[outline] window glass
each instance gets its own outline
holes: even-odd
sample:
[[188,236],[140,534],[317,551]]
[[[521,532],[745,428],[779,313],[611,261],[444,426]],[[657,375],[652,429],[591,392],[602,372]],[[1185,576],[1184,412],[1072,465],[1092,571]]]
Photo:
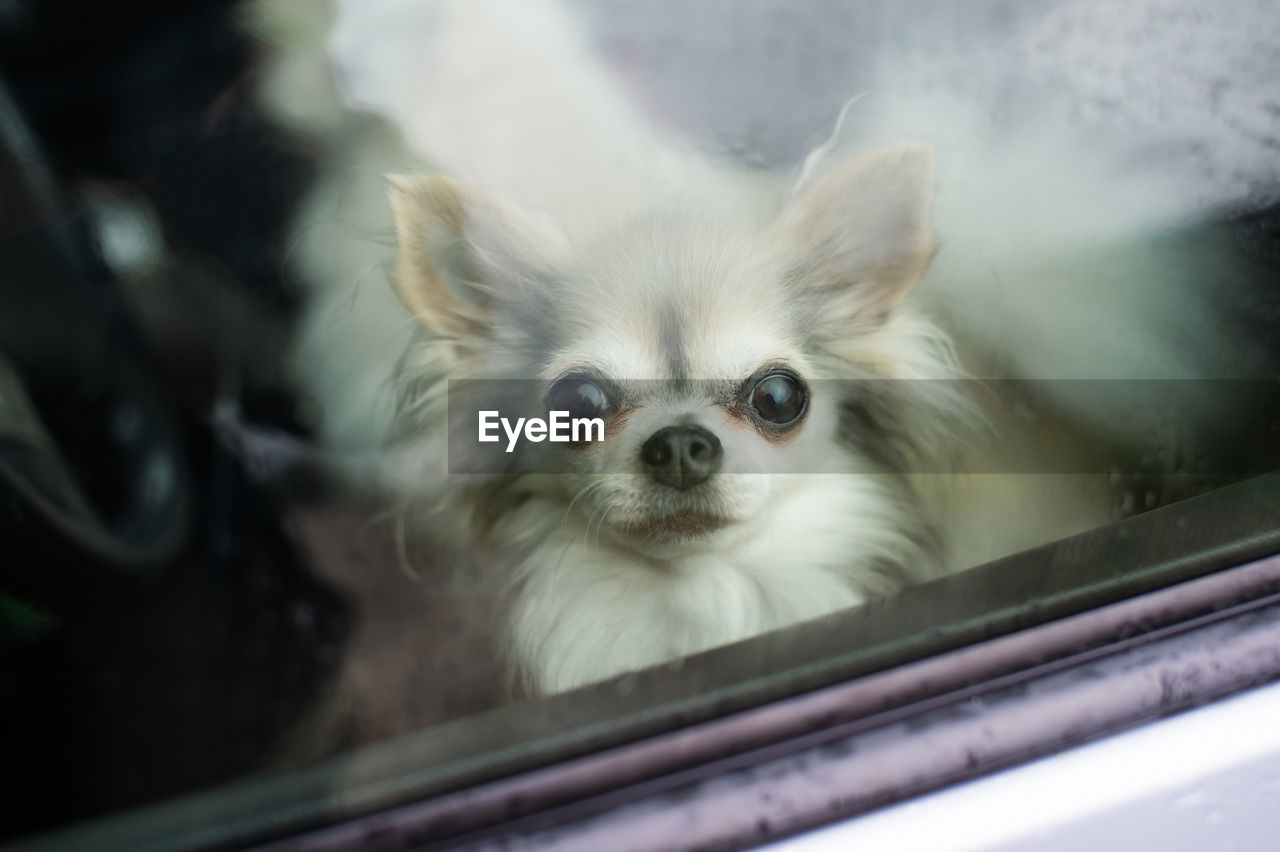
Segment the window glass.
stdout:
[[566,0],[194,0],[188,3],[15,0],[0,9],[0,701],[15,727],[0,761],[25,782],[0,840],[33,834],[207,790],[243,825],[289,807],[344,814],[487,780],[891,666],[1225,567],[1269,551],[1279,438],[1280,242],[1276,16],[1261,3],[1186,0],[997,2]]

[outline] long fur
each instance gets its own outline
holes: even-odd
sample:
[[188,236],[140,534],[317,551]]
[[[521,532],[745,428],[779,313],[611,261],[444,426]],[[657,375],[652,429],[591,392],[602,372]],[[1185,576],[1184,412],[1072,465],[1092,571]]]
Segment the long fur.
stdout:
[[[342,4],[330,46],[340,80],[308,123],[336,141],[331,176],[299,228],[300,262],[316,285],[315,308],[299,343],[298,374],[321,405],[323,432],[336,446],[376,449],[370,475],[399,497],[407,523],[464,531],[476,560],[507,584],[511,654],[532,691],[561,690],[858,604],[911,583],[1103,522],[1115,514],[1116,488],[1105,476],[991,475],[991,459],[1025,458],[1080,445],[1079,433],[1123,446],[1145,442],[1170,419],[1195,423],[1223,400],[1185,400],[1173,417],[1135,403],[1130,418],[1070,382],[1045,384],[1040,425],[1005,440],[1008,415],[960,392],[965,376],[1029,379],[1147,379],[1257,375],[1264,357],[1226,332],[1200,279],[1155,239],[1189,221],[1186,186],[1136,162],[1140,149],[1093,137],[1057,104],[1041,104],[1000,119],[991,111],[1004,82],[989,73],[961,91],[942,64],[899,59],[879,72],[886,85],[848,108],[838,129],[791,181],[708,158],[653,128],[591,55],[564,9],[550,0],[442,0],[411,5],[429,27],[367,32],[380,13],[394,20],[406,3]],[[655,550],[620,538],[617,516],[650,510],[665,497],[618,473],[583,471],[567,479],[518,467],[498,477],[448,475],[448,379],[545,379],[556,359],[608,358],[630,378],[680,379],[627,341],[664,340],[665,305],[689,320],[675,337],[695,372],[712,379],[742,348],[773,339],[756,317],[779,317],[775,346],[802,360],[810,379],[843,389],[805,427],[805,442],[780,469],[736,486],[746,523],[704,545]],[[401,180],[391,187],[401,252],[368,237],[392,232],[377,172],[403,172],[415,156],[461,181]],[[922,230],[877,215],[913,193],[895,157],[938,189]],[[341,101],[380,112],[403,134],[374,130],[333,106]],[[283,70],[273,78],[277,113],[299,112],[286,80]],[[265,10],[256,26],[279,44],[290,27]],[[1238,285],[1241,269],[1218,266],[1217,295]],[[402,309],[378,276],[396,266]],[[323,44],[285,53],[325,61]],[[862,284],[840,289],[840,270],[852,269]],[[929,141],[938,164],[919,147],[882,147]]]

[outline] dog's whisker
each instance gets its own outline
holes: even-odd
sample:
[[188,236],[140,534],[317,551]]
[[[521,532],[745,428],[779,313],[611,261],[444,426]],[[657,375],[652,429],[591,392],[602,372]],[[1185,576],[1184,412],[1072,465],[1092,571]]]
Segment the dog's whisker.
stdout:
[[624,601],[628,600],[635,585],[636,579],[639,574],[639,569],[633,566],[631,566],[630,575],[624,588],[621,596],[621,600]]
[[568,505],[563,515],[560,527],[562,532],[576,503],[590,491],[599,487],[605,483],[605,479],[598,479],[585,486],[577,492]]
[[598,548],[603,527],[607,521],[608,516],[610,512],[610,508],[606,507],[601,514],[601,518],[596,528],[596,536],[594,546]]

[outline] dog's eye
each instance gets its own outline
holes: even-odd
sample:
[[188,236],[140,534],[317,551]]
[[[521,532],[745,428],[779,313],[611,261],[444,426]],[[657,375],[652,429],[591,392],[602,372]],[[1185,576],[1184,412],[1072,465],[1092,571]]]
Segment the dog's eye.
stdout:
[[610,401],[604,390],[593,381],[580,377],[569,377],[557,381],[552,387],[548,395],[548,405],[550,410],[568,412],[571,418],[592,418],[605,417],[610,409]]
[[751,403],[756,412],[762,419],[777,425],[787,425],[798,419],[805,410],[807,398],[807,394],[803,386],[793,377],[785,374],[773,373],[760,380],[755,386],[751,394]]

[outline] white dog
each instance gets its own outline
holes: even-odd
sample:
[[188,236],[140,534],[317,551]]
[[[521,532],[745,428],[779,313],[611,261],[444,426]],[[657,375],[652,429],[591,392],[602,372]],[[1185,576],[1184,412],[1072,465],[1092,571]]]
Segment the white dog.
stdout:
[[[1215,326],[1204,294],[1180,272],[1181,259],[1143,241],[1187,215],[1185,188],[1157,173],[1125,172],[1127,152],[1098,144],[1050,110],[1030,110],[1017,124],[993,125],[978,98],[923,84],[849,106],[842,125],[793,178],[749,171],[698,154],[651,128],[580,40],[565,12],[550,2],[384,2],[387,16],[411,7],[426,25],[380,28],[378,53],[361,52],[379,4],[348,7],[333,42],[348,99],[394,117],[411,149],[448,176],[394,177],[389,184],[398,250],[393,277],[402,308],[367,273],[386,261],[373,241],[382,173],[416,171],[388,137],[298,94],[309,53],[295,47],[266,91],[278,114],[339,140],[332,174],[300,228],[304,271],[317,287],[313,318],[299,341],[298,371],[325,413],[320,425],[336,447],[378,447],[380,482],[402,497],[409,523],[462,532],[478,563],[496,567],[509,592],[506,637],[518,670],[534,692],[558,691],[847,608],[905,585],[1104,522],[1133,501],[1113,479],[1061,470],[1097,471],[1135,445],[1168,447],[1202,412],[1194,405],[1152,413],[1137,398],[1121,413],[1092,386],[1052,383],[1015,407],[967,392],[962,378],[1096,379],[1201,377],[1252,360]],[[507,383],[522,412],[557,410],[604,421],[603,441],[524,446],[488,475],[451,475],[469,453],[448,381]],[[420,33],[410,49],[396,33]]]

